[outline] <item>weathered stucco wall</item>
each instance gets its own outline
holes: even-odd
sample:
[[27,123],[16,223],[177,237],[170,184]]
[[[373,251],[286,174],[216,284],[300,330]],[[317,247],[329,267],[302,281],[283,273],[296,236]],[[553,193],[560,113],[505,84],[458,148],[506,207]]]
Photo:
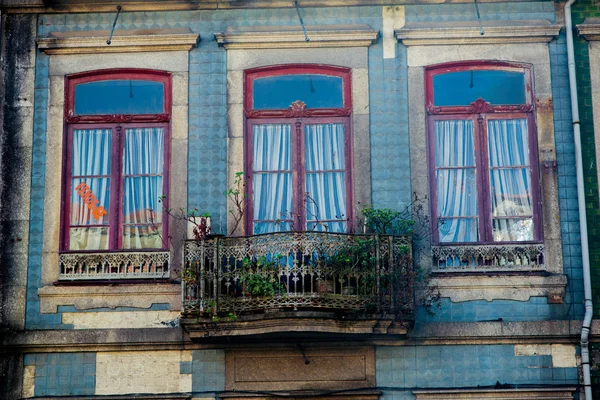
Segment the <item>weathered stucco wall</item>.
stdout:
[[[0,174],[0,339],[17,335],[25,326],[27,271],[27,250],[29,243],[29,211],[30,179],[32,160],[32,131],[34,110],[33,91],[33,82],[35,71],[35,41],[37,15],[2,15],[0,26],[0,94]],[[16,397],[20,391],[20,378],[23,369],[22,356],[17,353],[11,353],[9,349],[1,348],[0,353],[0,386],[7,395]]]

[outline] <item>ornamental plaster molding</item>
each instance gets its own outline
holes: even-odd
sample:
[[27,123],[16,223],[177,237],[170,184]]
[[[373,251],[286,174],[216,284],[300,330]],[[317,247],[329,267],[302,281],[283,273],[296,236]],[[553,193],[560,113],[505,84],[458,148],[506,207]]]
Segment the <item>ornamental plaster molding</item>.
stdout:
[[600,18],[586,18],[582,24],[576,25],[577,30],[579,35],[588,41],[596,41],[600,40]]
[[366,24],[358,25],[331,25],[307,27],[308,42],[303,32],[299,27],[281,27],[277,26],[257,27],[228,27],[223,33],[215,33],[215,41],[226,49],[259,49],[337,47],[368,47],[378,39],[379,32]]
[[38,38],[37,43],[40,50],[50,55],[106,53],[176,51],[189,51],[194,47],[199,39],[199,34],[191,32],[188,28],[175,28],[170,29],[128,30],[118,30],[114,32],[110,46],[106,42],[111,32],[107,31],[81,31],[51,32],[47,36]]
[[107,307],[113,309],[120,307],[128,307],[144,309],[150,308],[153,304],[166,303],[170,305],[170,310],[181,310],[181,288],[179,284],[157,284],[147,283],[149,284],[84,286],[75,285],[55,286],[45,286],[38,289],[40,300],[41,313],[57,313],[60,305],[72,305],[78,310],[86,310]]
[[508,300],[527,301],[532,297],[546,296],[550,303],[562,303],[564,298],[567,280],[565,275],[506,275],[498,274],[460,276],[453,274],[435,274],[431,280],[432,287],[436,287],[442,298],[448,298],[453,302],[460,302],[476,300],[483,300],[490,301],[503,299]]
[[464,22],[430,23],[415,23],[407,24],[402,28],[394,31],[397,40],[408,46],[443,45],[470,45],[493,44],[524,43],[545,43],[549,42],[558,36],[561,26],[552,24],[547,20],[524,20],[522,21],[485,21],[483,25],[484,35],[480,34],[479,26],[472,22]]

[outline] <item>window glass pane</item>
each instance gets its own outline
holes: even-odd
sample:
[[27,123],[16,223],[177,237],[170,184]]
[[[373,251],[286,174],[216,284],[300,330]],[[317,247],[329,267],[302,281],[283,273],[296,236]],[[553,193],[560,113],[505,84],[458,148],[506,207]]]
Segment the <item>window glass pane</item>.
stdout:
[[526,119],[516,119],[514,120],[488,120],[488,143],[489,161],[491,167],[522,166],[529,166],[529,154],[528,127]]
[[492,226],[494,241],[530,241],[534,240],[534,227],[532,218],[527,218],[525,219],[492,219]]
[[162,248],[167,247],[167,243],[163,243],[162,230],[162,225],[142,225],[140,226],[125,226],[123,229],[122,245],[124,249],[139,249]]
[[277,232],[282,232],[291,231],[293,226],[291,222],[287,221],[277,221],[273,222],[254,222],[253,234],[257,234]]
[[153,174],[162,175],[163,171],[164,157],[164,128],[134,128],[125,130],[124,166],[123,171],[125,175],[144,175]]
[[472,120],[448,120],[444,121],[434,121],[435,148],[436,154],[436,167],[448,167],[475,166],[474,133],[474,124]]
[[287,124],[267,124],[263,125],[253,125],[253,171],[291,171],[292,166],[291,135],[291,125]]
[[525,168],[513,168],[509,169],[498,169],[490,171],[490,187],[492,206],[492,216],[530,216],[533,214],[530,185],[529,170]]
[[478,218],[440,218],[439,220],[438,227],[440,242],[477,242],[479,239],[478,224]]
[[70,250],[108,250],[108,241],[109,227],[90,227],[88,228],[70,228],[69,235],[70,239],[69,246]]
[[341,77],[312,74],[271,76],[253,80],[253,109],[287,109],[294,101],[299,100],[303,101],[309,108],[343,108],[343,81]]
[[433,76],[434,106],[466,106],[480,98],[492,104],[526,104],[525,85],[525,76],[523,72],[492,70],[472,70],[466,71],[450,72]]
[[123,213],[124,223],[155,223],[160,224],[162,219],[162,207],[159,201],[163,194],[163,178],[160,176],[140,176],[138,177],[125,177],[123,184]]
[[345,157],[344,146],[344,124],[320,124],[316,125],[305,125],[306,171],[342,170],[345,168],[344,155]]
[[253,179],[253,193],[254,191],[253,216],[253,220],[267,221],[288,220],[293,218],[293,214],[292,199],[293,195],[292,190],[292,173],[255,173]]
[[346,207],[345,173],[341,172],[332,172],[328,173],[306,173],[306,217],[307,221],[345,220],[347,218]]
[[437,205],[439,217],[478,216],[478,199],[476,179],[476,173],[474,169],[454,169],[450,170],[437,170]]
[[306,164],[305,199],[307,228],[322,230],[328,229],[332,232],[345,232],[345,223],[334,223],[320,224],[321,221],[344,220],[348,217],[346,210],[346,195],[345,172],[325,172],[344,169],[344,124],[314,124],[305,126],[305,156]]
[[72,176],[93,176],[110,175],[112,129],[91,129],[89,130],[73,130],[73,137],[72,160]]
[[107,80],[79,84],[75,86],[74,111],[76,115],[121,114],[158,114],[164,112],[164,85],[162,82],[139,80]]
[[291,225],[280,220],[289,220],[293,218],[293,212],[292,201],[293,197],[292,180],[292,172],[291,125],[287,124],[266,124],[264,125],[254,125],[253,130],[253,188],[253,220],[258,222],[254,222],[254,233],[263,233],[289,230]]
[[[163,248],[161,233],[162,227],[162,206],[159,200],[163,195],[164,134],[164,128],[134,128],[125,130],[124,160],[123,167],[123,220],[125,225],[123,229],[123,248]],[[142,224],[142,226],[131,226],[127,224]]]
[[71,180],[71,198],[70,225],[104,225],[109,223],[110,195],[110,178],[76,178]]
[[347,225],[346,221],[334,222],[333,221],[327,222],[312,222],[308,221],[307,224],[307,230],[310,231],[336,232],[343,233],[347,232]]

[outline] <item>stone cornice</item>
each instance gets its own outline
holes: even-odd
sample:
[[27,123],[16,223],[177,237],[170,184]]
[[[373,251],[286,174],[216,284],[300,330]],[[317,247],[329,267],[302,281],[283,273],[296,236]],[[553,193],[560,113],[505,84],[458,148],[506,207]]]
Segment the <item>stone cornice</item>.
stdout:
[[460,23],[456,22],[446,23],[417,23],[407,24],[403,28],[395,30],[395,38],[407,46],[442,45],[473,45],[496,44],[521,43],[549,42],[558,36],[561,26],[552,24],[547,20],[525,20],[521,21],[483,21],[484,36],[480,34],[479,26],[474,22]]
[[600,40],[600,18],[586,18],[582,24],[576,25],[579,35],[583,37],[585,40],[592,41],[596,41]]
[[235,27],[228,27],[223,33],[215,33],[215,39],[219,45],[227,49],[256,49],[334,47],[367,47],[377,40],[379,32],[368,25],[362,24],[360,25],[338,25],[316,26],[307,27],[308,43],[300,27]]
[[[63,13],[76,12],[80,13],[89,12],[115,12],[116,5],[121,5],[126,12],[156,11],[216,10],[259,8],[294,8],[293,2],[286,0],[246,0],[242,1],[230,0],[152,0],[148,1],[124,0],[55,0],[51,1],[43,0],[2,0],[0,4],[0,8],[3,12],[12,13]],[[360,6],[385,6],[396,5],[460,3],[473,3],[468,0],[302,0],[302,7],[337,7]],[[521,2],[525,0],[488,0],[485,2]]]
[[194,47],[199,39],[199,34],[191,32],[188,28],[178,28],[176,29],[162,29],[115,31],[110,46],[106,42],[111,32],[107,31],[85,31],[51,32],[46,36],[37,39],[39,49],[49,55],[68,54],[135,52],[172,51],[188,51]]

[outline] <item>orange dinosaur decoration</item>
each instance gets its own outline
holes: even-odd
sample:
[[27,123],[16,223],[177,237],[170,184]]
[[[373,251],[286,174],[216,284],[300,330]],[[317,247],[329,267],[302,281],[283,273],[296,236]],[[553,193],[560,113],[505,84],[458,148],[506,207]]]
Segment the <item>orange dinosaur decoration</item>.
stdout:
[[102,215],[106,215],[107,211],[103,207],[98,205],[99,201],[93,193],[87,184],[81,182],[76,188],[78,194],[83,200],[91,211],[95,219],[99,220]]

